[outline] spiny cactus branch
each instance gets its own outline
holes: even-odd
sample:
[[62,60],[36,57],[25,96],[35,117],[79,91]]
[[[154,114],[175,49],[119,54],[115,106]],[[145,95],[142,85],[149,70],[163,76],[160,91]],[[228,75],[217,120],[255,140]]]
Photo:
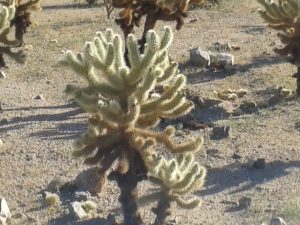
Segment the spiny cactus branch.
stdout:
[[[289,61],[297,67],[299,72],[300,64],[300,22],[299,18],[300,14],[300,1],[296,0],[279,0],[278,3],[268,0],[258,0],[258,2],[266,9],[262,10],[258,10],[261,16],[269,25],[272,29],[279,30],[278,36],[283,44],[286,45],[280,49],[275,48],[275,52],[283,56],[287,57]],[[297,80],[297,91],[296,89],[297,96],[300,96],[300,82],[299,73],[297,72],[294,76]]]
[[[146,178],[149,171],[160,171],[166,173],[168,167],[161,167],[161,161],[156,158],[154,153],[159,151],[155,144],[163,144],[170,153],[177,153],[196,152],[202,147],[203,138],[192,139],[181,143],[174,142],[175,127],[168,127],[163,131],[154,131],[154,127],[160,122],[161,118],[175,118],[185,115],[194,107],[193,103],[185,98],[182,91],[186,83],[185,75],[179,73],[177,64],[169,59],[168,49],[173,39],[173,34],[170,28],[166,27],[161,37],[153,30],[148,31],[144,54],[140,53],[138,42],[132,34],[127,37],[126,44],[128,51],[129,66],[125,63],[124,54],[125,45],[122,41],[121,36],[109,29],[104,32],[98,32],[93,40],[85,44],[82,52],[75,54],[71,51],[66,51],[59,64],[70,68],[79,76],[83,77],[87,83],[86,87],[67,86],[66,93],[72,96],[79,106],[90,115],[87,131],[75,142],[73,155],[84,158],[86,164],[100,164],[100,170],[104,178],[101,182],[105,180],[107,173],[109,178],[116,180],[121,191],[120,202],[123,208],[125,225],[140,225],[142,221],[137,208],[137,183]],[[181,178],[174,183],[169,197],[170,201],[175,201],[181,206],[187,208],[192,204],[188,201],[183,201],[179,195],[190,192],[196,186],[195,182],[204,176],[201,168],[198,164],[194,167],[187,164]],[[160,93],[156,93],[156,86],[162,87]],[[166,185],[167,179],[160,177],[163,181]]]

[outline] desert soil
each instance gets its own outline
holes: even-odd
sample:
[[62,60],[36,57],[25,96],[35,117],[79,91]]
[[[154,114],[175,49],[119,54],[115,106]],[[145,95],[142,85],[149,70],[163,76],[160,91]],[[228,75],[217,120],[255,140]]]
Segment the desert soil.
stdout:
[[[210,10],[198,9],[191,11],[189,19],[198,17],[196,22],[186,24],[181,31],[176,31],[171,56],[179,62],[181,70],[188,78],[187,90],[193,98],[209,99],[213,97],[215,91],[244,88],[250,91],[246,96],[233,102],[223,101],[216,105],[204,106],[196,102],[196,109],[183,121],[192,120],[212,126],[231,126],[231,137],[218,140],[211,139],[209,133],[212,128],[195,130],[185,129],[179,131],[179,136],[185,134],[194,136],[201,135],[205,137],[203,151],[198,154],[198,160],[209,170],[204,189],[195,193],[202,201],[202,207],[187,211],[174,207],[174,217],[178,225],[209,225],[253,225],[268,224],[272,217],[280,216],[290,225],[300,225],[300,101],[293,98],[274,97],[278,86],[295,89],[295,81],[291,76],[295,71],[294,67],[275,55],[271,49],[281,46],[275,32],[269,29],[259,16],[256,10],[259,6],[254,0],[250,1],[229,0],[221,6]],[[103,30],[110,27],[120,32],[113,20],[106,19],[104,7],[85,7],[84,1],[79,8],[71,1],[45,0],[41,2],[45,10],[33,14],[33,20],[40,25],[31,27],[25,37],[26,44],[33,46],[33,50],[28,51],[28,61],[26,65],[18,65],[9,59],[5,60],[9,68],[4,70],[7,78],[0,80],[0,102],[3,110],[0,114],[0,134],[3,144],[0,148],[0,195],[6,198],[14,218],[7,224],[16,225],[51,224],[63,225],[68,224],[96,224],[91,222],[75,222],[68,214],[67,203],[55,208],[48,208],[43,205],[42,192],[55,177],[71,180],[84,169],[82,162],[71,158],[72,143],[85,129],[86,116],[72,103],[64,93],[65,85],[83,83],[74,73],[56,66],[57,59],[61,56],[61,51],[69,49],[79,51],[85,42],[92,39],[96,31]],[[240,50],[229,52],[235,55],[235,66],[221,70],[197,68],[189,64],[189,49],[196,47],[207,49],[215,42],[234,44],[240,46]],[[99,207],[99,217],[104,218],[118,206],[118,189],[111,182],[96,199]],[[263,102],[257,111],[236,116],[231,115],[230,110],[243,101]],[[240,210],[235,203],[244,196],[251,199],[250,208]],[[257,158],[264,158],[266,162],[265,169],[256,169],[251,166]],[[141,212],[148,222],[154,217],[146,206]],[[141,186],[141,194],[145,194],[150,187],[145,181]],[[160,32],[166,23],[159,23],[156,28]],[[42,100],[36,99],[37,95],[42,95]],[[167,24],[174,28],[174,23]],[[116,11],[111,17],[116,17]],[[136,34],[141,34],[139,29]]]

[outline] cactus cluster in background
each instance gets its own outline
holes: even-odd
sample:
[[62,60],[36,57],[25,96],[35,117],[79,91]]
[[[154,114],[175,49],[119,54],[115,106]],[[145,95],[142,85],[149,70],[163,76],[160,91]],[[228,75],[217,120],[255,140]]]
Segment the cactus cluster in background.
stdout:
[[[30,10],[39,10],[40,8],[39,4],[40,0],[30,0],[22,4],[22,0],[7,0],[5,1],[0,1],[0,18],[1,22],[0,27],[0,44],[1,42],[0,51],[0,67],[5,67],[6,65],[3,58],[4,54],[14,59],[20,63],[25,63],[25,56],[22,50],[16,52],[12,52],[11,49],[22,46],[24,44],[23,37],[26,30],[31,23],[30,18]],[[12,29],[11,29],[14,25],[15,29],[15,39],[10,41],[7,37]]]
[[16,13],[14,18],[11,21],[11,26],[15,26],[15,37],[19,42],[19,46],[22,46],[24,43],[24,34],[26,33],[27,29],[31,24],[32,23],[30,19],[31,10],[32,11],[37,11],[41,10],[40,4],[40,0],[28,0],[24,2],[23,0],[15,0]]
[[12,40],[8,38],[8,36],[11,30],[11,21],[15,16],[16,10],[15,5],[13,1],[8,1],[10,2],[0,2],[0,55],[0,67],[5,67],[5,64],[3,56],[4,54],[7,55],[15,60],[20,63],[24,63],[25,59],[25,56],[21,50],[16,52],[11,52],[11,48],[18,46],[19,42],[18,40]]
[[180,30],[184,23],[184,18],[188,17],[187,12],[190,6],[195,5],[199,5],[203,4],[206,0],[112,0],[113,7],[121,9],[119,16],[115,21],[120,26],[123,31],[125,38],[130,34],[134,32],[134,28],[135,26],[139,27],[141,24],[141,18],[145,16],[146,18],[142,37],[140,41],[141,47],[139,48],[143,51],[146,40],[146,35],[149,30],[154,29],[154,28],[158,20],[167,21],[176,21],[176,29]]
[[260,14],[265,21],[269,23],[269,27],[281,31],[278,35],[281,41],[285,46],[280,49],[275,49],[275,52],[283,56],[288,57],[291,63],[297,66],[297,73],[293,75],[297,80],[297,95],[300,96],[300,18],[300,0],[279,0],[277,4],[273,1],[267,0],[258,0],[258,2],[264,6],[265,10],[259,10]]
[[[168,166],[173,167],[173,160],[170,164],[163,160],[154,160],[157,154],[156,144],[163,144],[171,154],[181,154],[197,152],[201,147],[203,142],[202,138],[191,139],[179,144],[173,139],[175,128],[169,127],[162,131],[154,130],[162,118],[172,119],[187,114],[193,107],[193,103],[187,100],[183,94],[182,90],[186,82],[186,77],[178,72],[177,64],[169,59],[168,50],[173,38],[172,30],[166,26],[161,37],[151,29],[147,34],[144,54],[140,54],[138,42],[131,33],[126,41],[130,66],[126,65],[124,54],[125,48],[121,36],[109,29],[104,32],[98,32],[93,41],[86,43],[82,52],[77,54],[70,51],[65,52],[64,56],[59,63],[70,68],[87,81],[87,87],[68,86],[66,92],[73,97],[80,107],[90,115],[88,122],[88,130],[75,144],[74,156],[85,158],[85,163],[91,165],[100,164],[102,176],[116,180],[121,191],[120,201],[124,211],[124,225],[138,225],[143,223],[138,211],[137,204],[137,186],[138,182],[148,177],[148,173],[157,180],[161,180],[161,188],[168,191],[166,197],[171,201],[176,200],[181,206],[185,204],[179,196],[183,186],[187,183],[186,193],[190,191],[195,181],[203,180],[198,187],[202,185],[205,174],[204,169],[190,159],[186,158],[191,156],[181,156],[175,160],[176,171],[172,180],[162,175],[169,172]],[[158,85],[163,88],[159,94],[155,89]],[[157,215],[160,221],[161,216]]]

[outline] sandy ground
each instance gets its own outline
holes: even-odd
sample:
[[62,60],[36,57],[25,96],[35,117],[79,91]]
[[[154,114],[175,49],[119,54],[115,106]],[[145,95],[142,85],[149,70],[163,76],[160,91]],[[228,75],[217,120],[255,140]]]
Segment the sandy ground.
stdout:
[[[266,102],[258,111],[238,116],[229,116],[226,110],[239,102],[223,102],[225,109],[216,107],[203,108],[198,105],[189,118],[193,118],[197,122],[205,123],[215,126],[231,126],[231,137],[219,140],[211,140],[208,134],[202,130],[193,131],[186,129],[178,132],[193,135],[205,135],[205,146],[197,159],[208,169],[205,189],[195,193],[202,198],[204,204],[199,208],[188,211],[174,208],[176,224],[213,225],[259,225],[275,216],[281,216],[290,225],[300,225],[300,104],[299,100],[272,99],[274,87],[278,85],[294,89],[296,84],[291,76],[296,69],[272,53],[274,46],[281,46],[274,32],[267,28],[256,11],[259,6],[253,1],[245,1],[231,0],[224,3],[223,7],[209,10],[195,9],[190,14],[190,18],[199,18],[196,22],[186,24],[181,31],[175,33],[175,38],[171,53],[172,57],[181,63],[182,72],[187,75],[189,81],[187,89],[193,95],[206,99],[213,95],[214,90],[219,91],[229,88],[247,88],[249,92],[244,99]],[[40,26],[30,28],[25,38],[26,43],[33,45],[33,50],[28,53],[28,62],[26,66],[18,65],[7,58],[9,68],[5,70],[7,78],[0,80],[0,101],[3,110],[0,114],[0,137],[4,143],[0,150],[0,194],[6,198],[13,215],[10,225],[55,224],[59,225],[72,224],[95,224],[91,222],[75,222],[67,214],[66,204],[52,210],[43,206],[41,193],[54,178],[61,177],[71,181],[83,169],[82,162],[71,158],[72,141],[85,130],[86,116],[71,103],[63,91],[66,85],[82,82],[71,72],[57,67],[56,62],[62,50],[70,49],[79,51],[84,42],[91,39],[96,31],[111,27],[119,31],[113,20],[106,20],[104,8],[74,7],[72,1],[43,0],[44,11],[33,14],[33,20],[38,22]],[[220,71],[214,71],[192,67],[188,62],[190,47],[208,48],[215,42],[237,44],[242,50],[232,52],[235,56],[236,66]],[[104,217],[117,206],[118,191],[113,184],[109,184],[105,193],[101,193],[97,199],[100,217]],[[239,210],[235,204],[242,196],[251,198],[250,209]],[[265,169],[253,169],[251,165],[257,158],[265,158],[266,164]],[[142,214],[148,222],[152,219],[148,208],[142,208]],[[146,193],[149,188],[148,183],[142,183],[141,194]],[[161,30],[165,24],[159,23],[156,30]],[[44,100],[34,99],[38,95],[42,95]],[[239,157],[232,157],[236,153]],[[54,38],[58,43],[53,43]]]

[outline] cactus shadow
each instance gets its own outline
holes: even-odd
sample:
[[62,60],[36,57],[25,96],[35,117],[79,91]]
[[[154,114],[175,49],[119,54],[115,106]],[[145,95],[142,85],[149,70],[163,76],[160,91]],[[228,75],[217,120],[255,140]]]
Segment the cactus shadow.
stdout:
[[198,67],[194,65],[189,61],[185,61],[187,62],[182,63],[179,65],[179,69],[182,73],[186,75],[187,81],[188,84],[192,84],[205,83],[216,80],[223,79],[224,79],[232,74],[230,70],[223,69],[221,70],[216,70],[212,68]]
[[267,33],[268,31],[266,26],[248,26],[244,25],[242,26],[241,27],[241,32],[252,35],[262,35]]
[[56,5],[48,5],[42,6],[44,12],[45,11],[49,11],[54,10],[52,11],[61,10],[65,10],[82,9],[97,8],[103,6],[103,3],[95,3],[91,5],[87,4],[86,1],[82,0],[82,1],[86,2],[84,3],[86,4],[80,4],[76,3],[72,4]]
[[226,166],[225,167],[208,169],[207,181],[206,182],[205,189],[198,193],[201,196],[208,196],[220,193],[225,191],[230,194],[239,193],[254,188],[259,185],[270,182],[278,178],[286,176],[295,168],[300,169],[300,161],[295,161],[285,162],[277,160],[267,163],[264,169],[255,169],[251,166],[248,166],[244,164],[233,163]]
[[287,63],[288,63],[284,58],[279,56],[273,55],[274,56],[265,55],[262,55],[253,57],[249,63],[240,65],[238,64],[233,66],[232,69],[235,72],[245,72],[250,70],[253,69],[268,67],[272,65]]
[[95,218],[87,220],[81,221],[74,221],[74,217],[73,219],[70,215],[66,215],[59,218],[52,219],[48,221],[47,225],[113,225],[113,223],[111,220],[102,218]]
[[[66,126],[70,131],[74,132],[76,127],[82,129],[82,125],[77,126],[73,124],[67,124],[71,122],[70,121],[74,120],[78,121],[80,119],[86,118],[81,109],[73,106],[70,104],[66,106],[60,106],[34,107],[27,108],[11,109],[5,109],[5,111],[20,111],[20,113],[25,111],[29,111],[33,113],[38,112],[38,113],[34,115],[22,116],[23,117],[17,116],[11,119],[0,125],[0,133],[18,129],[26,127],[38,122],[45,122],[62,123],[58,126]],[[53,113],[53,110],[59,110],[63,112]]]
[[179,68],[182,73],[186,75],[188,84],[192,84],[207,83],[216,80],[225,79],[230,76],[234,75],[247,76],[252,69],[262,68],[277,64],[287,63],[285,59],[281,57],[273,56],[262,55],[258,56],[252,58],[250,62],[246,64],[237,64],[223,69],[219,69],[199,67],[195,66],[188,61],[180,64]]
[[72,140],[78,138],[79,135],[83,133],[83,131],[87,128],[86,123],[74,123],[70,122],[72,123],[68,123],[58,124],[55,128],[51,128],[36,132],[30,134],[29,136],[38,138],[42,140]]

